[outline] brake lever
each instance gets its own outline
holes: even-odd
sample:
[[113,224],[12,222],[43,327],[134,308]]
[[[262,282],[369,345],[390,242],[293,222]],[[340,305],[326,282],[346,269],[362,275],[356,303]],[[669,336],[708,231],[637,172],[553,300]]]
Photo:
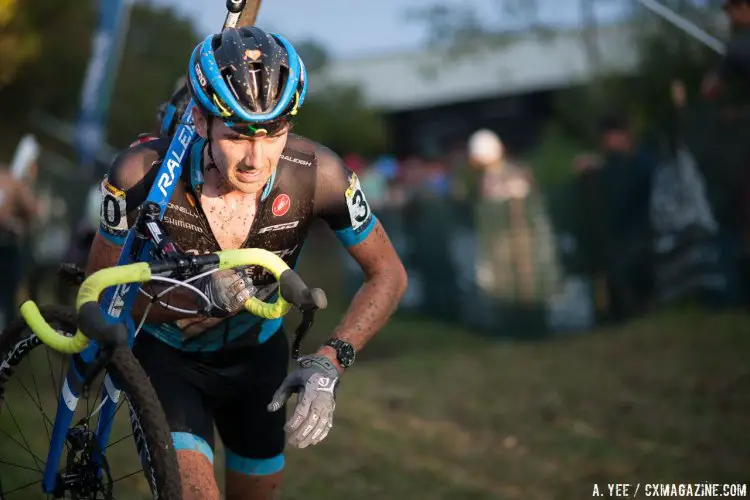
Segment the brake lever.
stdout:
[[312,326],[314,322],[314,318],[317,307],[302,309],[302,317],[299,325],[296,330],[291,352],[292,359],[296,361],[300,356],[300,350],[302,342]]
[[81,267],[74,263],[62,263],[58,269],[58,278],[64,283],[73,286],[80,286],[85,279],[85,272]]

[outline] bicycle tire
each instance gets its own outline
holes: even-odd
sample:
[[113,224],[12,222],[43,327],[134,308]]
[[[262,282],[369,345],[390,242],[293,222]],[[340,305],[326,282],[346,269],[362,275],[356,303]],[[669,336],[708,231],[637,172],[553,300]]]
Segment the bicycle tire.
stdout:
[[[106,370],[127,399],[131,410],[135,412],[139,430],[133,429],[136,443],[142,435],[142,441],[146,446],[149,473],[146,473],[146,463],[143,472],[155,498],[170,500],[179,500],[182,496],[177,458],[166,417],[148,377],[130,349],[123,347],[117,349]],[[27,327],[23,318],[13,321],[0,335],[0,367],[8,359],[14,348],[35,335]],[[60,325],[64,331],[74,332],[76,328],[76,314],[72,308],[57,306],[42,306],[40,311],[47,322],[52,325]],[[0,372],[0,403],[3,399],[5,385],[13,374],[14,367],[35,348],[44,344],[40,343],[26,350],[5,370]]]

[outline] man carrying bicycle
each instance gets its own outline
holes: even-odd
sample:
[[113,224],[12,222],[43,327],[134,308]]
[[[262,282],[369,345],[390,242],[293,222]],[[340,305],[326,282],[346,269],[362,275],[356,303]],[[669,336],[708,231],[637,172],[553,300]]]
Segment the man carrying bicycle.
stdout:
[[[254,28],[229,29],[208,38],[193,51],[186,84],[196,104],[192,114],[199,139],[191,145],[179,179],[157,174],[170,139],[158,139],[133,146],[119,155],[102,184],[102,223],[90,252],[87,273],[116,264],[126,235],[152,185],[176,187],[162,220],[174,241],[184,251],[203,253],[239,248],[262,248],[278,254],[291,268],[296,265],[311,222],[317,218],[324,220],[364,271],[365,282],[329,341],[313,355],[301,357],[295,370],[287,375],[288,345],[279,320],[264,320],[244,312],[243,303],[252,296],[268,301],[278,290],[274,280],[245,271],[220,271],[193,283],[212,300],[210,314],[188,315],[153,304],[132,350],[151,379],[170,423],[181,472],[184,498],[220,498],[213,472],[214,423],[226,450],[226,498],[261,499],[276,497],[281,485],[285,431],[290,445],[302,448],[322,441],[330,431],[339,376],[394,311],[406,287],[406,273],[383,228],[372,213],[357,179],[334,153],[319,144],[289,133],[293,122],[308,89],[304,65],[291,44],[282,37]],[[195,308],[190,292],[170,294],[167,301],[176,307]],[[291,393],[302,389],[289,421],[280,410]],[[139,323],[149,303],[139,300],[134,308],[133,319]],[[217,66],[222,78],[206,79],[208,65]]]

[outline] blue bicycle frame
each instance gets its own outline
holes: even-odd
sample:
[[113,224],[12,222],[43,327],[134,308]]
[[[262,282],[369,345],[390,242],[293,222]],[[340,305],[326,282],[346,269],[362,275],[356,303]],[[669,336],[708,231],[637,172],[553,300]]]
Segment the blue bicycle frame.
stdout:
[[[43,491],[49,494],[54,491],[57,479],[58,469],[67,437],[81,393],[84,377],[76,368],[74,363],[70,363],[61,391],[42,482]],[[191,100],[175,133],[146,200],[159,205],[161,218],[173,193],[176,182],[180,177],[189,148],[196,138],[192,115],[193,101]],[[123,322],[128,326],[129,344],[132,348],[135,337],[135,326],[130,316],[130,312],[137,296],[139,285],[128,284],[108,288],[103,295],[101,307],[109,323]],[[121,392],[106,373],[101,396],[103,403],[95,433],[101,454],[105,453]],[[144,241],[139,255],[134,259],[131,255],[131,249],[134,241],[135,231],[131,228],[121,251],[117,265],[150,261],[153,245],[148,241]],[[98,353],[98,346],[92,340],[90,345],[79,355],[84,366],[91,364]],[[145,449],[139,449],[142,463]]]

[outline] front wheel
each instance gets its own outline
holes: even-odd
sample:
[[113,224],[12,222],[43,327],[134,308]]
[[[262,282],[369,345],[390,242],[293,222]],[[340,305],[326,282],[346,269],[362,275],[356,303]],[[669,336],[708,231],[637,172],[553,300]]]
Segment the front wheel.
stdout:
[[[63,355],[50,349],[19,318],[0,334],[0,498],[50,498],[105,499],[118,498],[146,498],[181,499],[179,472],[176,456],[167,421],[155,392],[146,374],[129,349],[119,347],[107,368],[108,378],[103,373],[94,379],[87,394],[81,394],[69,429],[65,430],[66,438],[57,469],[56,489],[52,495],[43,493],[41,485],[59,400],[71,404],[70,385],[65,383],[71,360],[80,369],[80,357]],[[76,332],[75,315],[72,309],[51,306],[40,308],[44,319],[61,334],[71,336]],[[112,430],[103,450],[97,438],[99,428],[110,426]],[[115,395],[111,382],[122,392],[108,401],[113,411],[106,422],[102,419],[109,395]],[[119,411],[126,400],[130,411]]]

